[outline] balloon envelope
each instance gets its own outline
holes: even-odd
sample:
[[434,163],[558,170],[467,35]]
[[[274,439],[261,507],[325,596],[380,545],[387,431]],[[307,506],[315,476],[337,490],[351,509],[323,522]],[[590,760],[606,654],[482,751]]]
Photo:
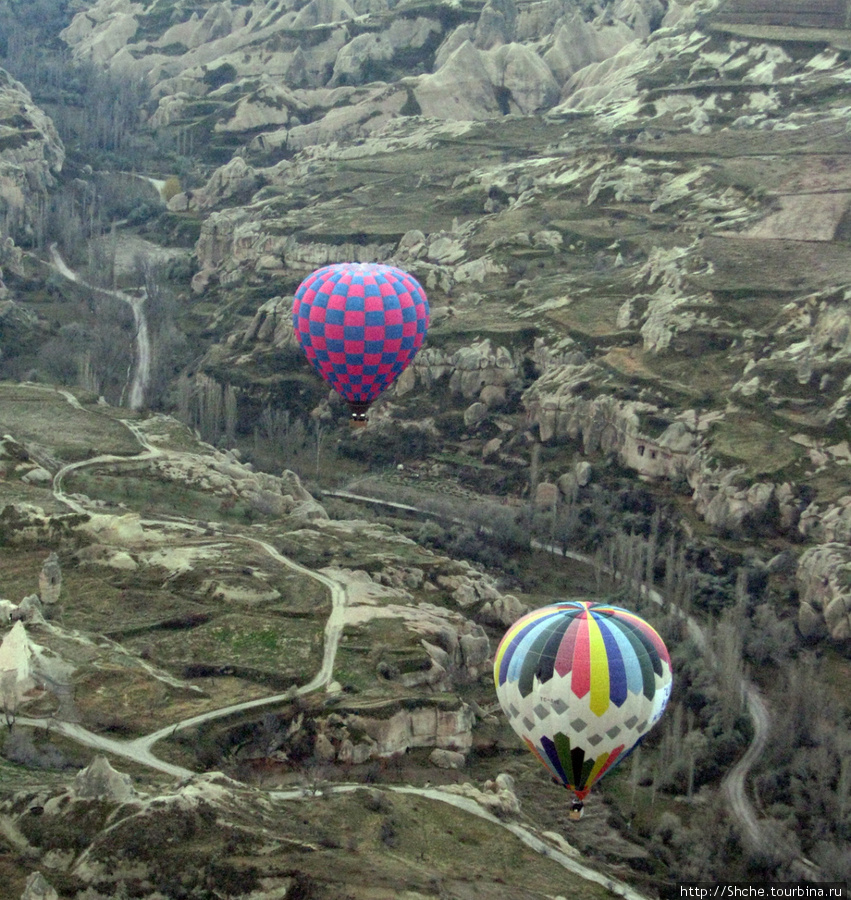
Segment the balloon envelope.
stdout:
[[494,662],[494,674],[497,697],[512,727],[555,779],[582,799],[598,779],[626,756],[663,713],[672,689],[671,659],[661,638],[647,622],[625,609],[611,605],[574,601],[551,605],[524,615],[508,629],[497,649]]
[[293,309],[293,323],[296,336],[308,359],[321,376],[345,399],[353,404],[369,404],[391,385],[411,361],[422,344],[429,324],[429,307],[425,292],[413,276],[393,266],[367,263],[340,263],[317,269],[301,283],[295,294]]

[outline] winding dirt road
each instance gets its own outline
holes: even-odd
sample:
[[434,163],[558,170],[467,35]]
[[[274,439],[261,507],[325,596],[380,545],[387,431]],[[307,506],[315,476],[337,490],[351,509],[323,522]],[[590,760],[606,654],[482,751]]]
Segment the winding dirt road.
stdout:
[[765,831],[760,825],[746,792],[746,782],[751,770],[764,751],[767,742],[770,722],[768,708],[755,686],[748,682],[744,682],[744,695],[749,714],[753,723],[754,735],[751,743],[743,755],[724,777],[722,787],[731,811],[741,826],[743,836],[753,850],[768,850],[771,846]]
[[146,296],[143,290],[142,296],[136,296],[119,291],[98,287],[83,280],[67,265],[60,255],[55,243],[49,247],[54,266],[63,277],[92,291],[114,298],[130,306],[134,318],[135,338],[135,364],[132,377],[129,381],[129,389],[128,404],[131,409],[140,409],[143,405],[150,377],[151,352],[150,337],[144,307]]
[[[323,660],[320,669],[311,680],[294,691],[244,702],[193,716],[134,740],[119,740],[91,732],[79,724],[52,719],[17,718],[19,724],[52,730],[88,747],[126,759],[185,781],[198,774],[190,770],[161,760],[154,755],[152,748],[158,741],[199,724],[290,699],[295,694],[305,694],[321,689],[331,680],[336,653],[343,626],[347,597],[345,585],[320,572],[308,569],[288,558],[266,541],[237,534],[220,534],[220,537],[254,544],[280,563],[325,585],[331,593],[332,609],[325,627]],[[568,855],[518,823],[504,821],[494,816],[473,800],[447,791],[431,788],[389,786],[385,789],[400,793],[415,794],[446,803],[499,825],[509,831],[534,851],[552,859],[566,870],[588,881],[604,886],[612,893],[630,900],[649,900],[625,882],[606,875]],[[87,512],[80,499],[66,494],[62,487],[63,478],[71,471],[105,462],[151,459],[163,452],[150,444],[142,432],[131,423],[124,422],[144,449],[137,456],[123,457],[107,454],[63,466],[54,476],[53,489],[55,498],[77,512]],[[269,792],[280,799],[305,798],[304,792]],[[142,520],[150,524],[173,528],[177,519],[165,520]],[[58,391],[70,404],[82,408],[70,392]],[[356,790],[363,785],[333,786],[331,790]],[[184,527],[196,530],[194,523],[183,522]],[[30,385],[34,389],[46,390],[43,386]]]

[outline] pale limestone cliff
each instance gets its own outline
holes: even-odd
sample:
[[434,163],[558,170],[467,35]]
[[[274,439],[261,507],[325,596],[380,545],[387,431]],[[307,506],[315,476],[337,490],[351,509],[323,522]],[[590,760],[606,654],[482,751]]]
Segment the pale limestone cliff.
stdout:
[[851,641],[851,593],[848,586],[851,572],[851,551],[846,544],[828,543],[811,548],[803,553],[798,563],[797,576],[800,593],[798,624],[803,636],[810,638],[828,636],[837,641]]
[[75,777],[74,784],[74,791],[77,796],[84,799],[99,799],[122,803],[132,800],[136,795],[130,776],[114,769],[105,757],[97,756],[89,765],[79,771]]
[[[0,219],[5,223],[5,233],[12,238],[32,238],[40,224],[37,220],[37,210],[43,207],[64,162],[65,150],[51,119],[35,104],[25,86],[0,69]],[[10,254],[4,252],[4,259]]]

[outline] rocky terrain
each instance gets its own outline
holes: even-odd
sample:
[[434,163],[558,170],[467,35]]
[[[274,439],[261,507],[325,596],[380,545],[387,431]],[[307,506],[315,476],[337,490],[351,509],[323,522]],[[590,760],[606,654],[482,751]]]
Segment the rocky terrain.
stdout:
[[[53,40],[71,64],[142,91],[132,109],[148,165],[120,164],[122,146],[89,157],[54,128],[76,89],[69,80],[4,75],[0,88],[0,376],[3,564],[2,609],[36,629],[28,645],[14,626],[8,656],[32,661],[19,680],[35,715],[56,709],[85,729],[135,740],[196,713],[304,687],[321,667],[333,600],[309,572],[346,587],[343,633],[320,705],[294,693],[272,708],[277,718],[216,725],[194,749],[175,737],[167,760],[190,771],[225,768],[229,777],[293,778],[306,758],[325,773],[419,753],[417,771],[456,773],[460,753],[481,783],[497,776],[508,736],[496,737],[486,674],[494,641],[523,608],[559,595],[608,589],[587,571],[533,579],[508,543],[469,564],[471,542],[448,542],[435,523],[366,525],[362,508],[318,500],[320,491],[354,486],[417,505],[428,496],[523,509],[539,538],[632,566],[626,539],[644,539],[651,583],[691,584],[690,608],[722,636],[735,614],[755,680],[782,706],[809,672],[827,697],[844,696],[851,633],[848,403],[851,399],[849,8],[845,2],[772,3],[656,0],[513,2],[140,2],[101,0],[68,8]],[[414,273],[429,294],[433,320],[423,351],[375,409],[363,435],[347,434],[342,410],[295,349],[290,318],[292,291],[312,268],[341,259],[392,262]],[[773,761],[759,777],[763,818],[805,836],[799,847],[768,860],[761,848],[723,861],[762,877],[813,851],[803,772],[772,782]],[[628,844],[612,855],[652,882],[683,872],[684,833],[708,827],[698,805],[648,811],[654,851]],[[150,325],[150,370],[140,410],[128,416],[131,362],[139,351],[137,307],[108,299],[115,286],[144,300]],[[820,864],[828,874],[847,867],[848,778],[823,782],[835,802]],[[698,677],[686,672],[680,736],[730,731],[707,712],[724,687],[693,697]],[[63,602],[44,601],[52,576],[28,603],[50,551],[61,561]],[[820,728],[847,730],[847,700],[813,719],[809,745]],[[86,880],[68,863],[63,896],[103,888],[103,875]],[[113,217],[80,249],[75,240],[116,197]],[[48,252],[53,243],[88,280],[71,280]],[[74,403],[21,382],[61,383],[73,390]],[[745,724],[718,755],[733,760],[747,737]],[[514,769],[520,801],[536,775]],[[706,801],[724,773],[705,766]],[[280,896],[313,896],[281,883]],[[841,760],[841,742],[821,749]]]
[[[215,896],[213,884],[227,896],[367,896],[377,877],[389,898],[404,886],[424,896],[464,895],[468,881],[493,895],[530,896],[529,889],[556,892],[568,868],[578,891],[594,897],[618,880],[614,870],[589,868],[558,832],[559,818],[525,816],[509,769],[535,793],[552,794],[548,782],[517,748],[491,758],[509,736],[492,711],[491,643],[525,606],[475,567],[433,553],[386,527],[362,520],[332,520],[291,472],[270,476],[198,441],[175,419],[122,414],[95,401],[37,385],[0,385],[4,424],[20,437],[3,440],[3,589],[2,614],[7,624],[0,651],[6,724],[2,821],[5,878],[26,896],[102,898],[120,887],[139,896]],[[475,861],[477,845],[496,841],[507,857]],[[46,421],[60,422],[65,443],[57,447],[41,428]],[[583,840],[611,830],[598,809]],[[178,841],[172,860],[143,849]],[[624,843],[625,858],[645,859],[643,848]],[[495,836],[506,818],[523,832]],[[471,851],[469,872],[457,872],[461,856]],[[71,785],[65,773],[89,762]],[[454,833],[468,849],[456,853]],[[214,772],[224,766],[238,782]],[[305,819],[292,806],[312,809]]]

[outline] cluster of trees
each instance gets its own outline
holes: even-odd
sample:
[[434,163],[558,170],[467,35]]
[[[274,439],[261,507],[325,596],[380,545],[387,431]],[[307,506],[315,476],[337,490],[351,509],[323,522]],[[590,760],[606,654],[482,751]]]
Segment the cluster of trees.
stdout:
[[[114,406],[127,402],[127,393],[135,362],[136,323],[130,305],[106,287],[101,290],[86,289],[84,298],[77,301],[76,311],[72,321],[55,329],[52,337],[40,344],[34,359],[16,361],[17,368],[5,370],[0,363],[0,375],[81,387],[103,397]],[[189,361],[191,349],[184,333],[180,331],[178,301],[163,269],[140,257],[135,260],[134,274],[128,278],[144,296],[143,312],[147,322],[150,355],[146,396],[151,408],[164,408],[172,403],[172,384],[179,371]],[[114,284],[115,246],[105,241],[91,248],[93,264],[89,267],[93,283]],[[67,298],[65,303],[73,303],[74,289],[66,295],[58,286],[51,289]]]
[[772,820],[785,845],[795,848],[818,865],[827,880],[848,882],[851,878],[851,717],[837,698],[845,686],[831,684],[832,680],[825,669],[825,661],[811,650],[784,665],[778,675],[780,703],[773,704],[770,735],[755,784],[755,793],[764,814]]
[[70,386],[78,385],[106,398],[111,402],[118,404],[127,384],[128,368],[132,365],[133,315],[127,306],[109,297],[92,297],[90,301],[90,313],[59,328],[55,335],[40,346],[34,370],[24,373],[25,377]]
[[148,98],[144,83],[106,71],[91,62],[75,60],[58,36],[74,15],[71,4],[49,0],[26,2],[22,0],[1,0],[0,5],[0,66],[25,85],[37,103],[49,113],[66,148],[79,158],[100,167],[130,169],[144,166],[146,161],[160,152],[151,133],[139,128],[140,112]]
[[229,445],[233,444],[236,431],[237,417],[237,401],[236,392],[233,386],[220,384],[213,378],[203,373],[199,373],[192,377],[182,372],[177,382],[177,413],[182,421],[197,429],[202,438],[209,443],[216,444],[223,441]]

